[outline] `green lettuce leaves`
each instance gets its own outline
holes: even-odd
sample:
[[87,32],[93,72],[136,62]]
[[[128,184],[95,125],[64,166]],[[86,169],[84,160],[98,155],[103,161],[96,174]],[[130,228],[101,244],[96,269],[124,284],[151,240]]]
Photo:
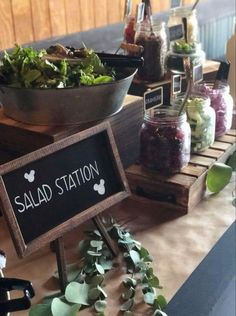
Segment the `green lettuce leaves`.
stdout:
[[65,59],[52,62],[46,59],[47,53],[45,49],[38,51],[30,47],[23,48],[17,44],[11,53],[5,52],[3,57],[0,62],[0,84],[8,85],[13,87],[36,88],[70,88],[85,85],[94,85],[112,82],[115,75],[114,70],[103,64],[97,54],[92,49],[85,49],[85,57],[79,60],[75,63],[70,63]]

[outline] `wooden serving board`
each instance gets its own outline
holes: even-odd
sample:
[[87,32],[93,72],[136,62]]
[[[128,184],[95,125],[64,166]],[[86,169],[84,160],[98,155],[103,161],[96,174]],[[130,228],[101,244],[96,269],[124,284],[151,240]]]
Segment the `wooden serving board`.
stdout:
[[138,164],[134,164],[126,169],[126,174],[132,192],[136,195],[151,200],[156,203],[157,206],[168,207],[173,206],[173,210],[187,213],[197,205],[203,197],[206,190],[205,183],[207,171],[214,162],[225,162],[236,148],[236,130],[230,130],[227,134],[217,139],[211,147],[205,151],[191,156],[190,163],[179,173],[169,176],[163,176],[158,173],[144,169]]

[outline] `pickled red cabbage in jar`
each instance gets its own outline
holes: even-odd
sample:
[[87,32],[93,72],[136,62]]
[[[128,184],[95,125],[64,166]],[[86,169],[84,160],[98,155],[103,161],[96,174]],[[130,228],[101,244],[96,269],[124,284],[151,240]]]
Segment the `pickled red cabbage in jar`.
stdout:
[[232,124],[233,106],[233,100],[229,92],[229,87],[227,83],[221,82],[216,89],[214,87],[214,83],[202,83],[194,86],[195,91],[203,93],[210,97],[211,102],[211,106],[215,111],[216,116],[215,133],[215,138],[219,137],[226,133],[230,129]]
[[186,114],[178,115],[178,111],[157,108],[146,112],[140,133],[140,161],[141,165],[149,169],[157,171],[164,174],[169,174],[179,172],[182,168],[188,164],[190,157],[190,127],[186,120]]

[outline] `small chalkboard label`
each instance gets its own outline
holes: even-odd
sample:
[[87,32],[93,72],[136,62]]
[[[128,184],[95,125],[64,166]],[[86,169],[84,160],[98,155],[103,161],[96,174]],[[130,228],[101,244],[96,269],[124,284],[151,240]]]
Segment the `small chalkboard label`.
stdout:
[[172,94],[175,94],[173,95],[180,93],[181,91],[182,83],[182,79],[180,75],[173,75],[172,78]]
[[97,215],[104,210],[128,196],[129,190],[109,123],[103,123],[74,135],[10,162],[0,167],[0,195],[3,206],[3,212],[7,221],[18,255],[22,257],[29,254],[61,236],[66,232],[77,226],[81,223]]
[[199,82],[203,80],[203,69],[201,64],[194,66],[193,67],[193,82],[195,83]]
[[144,94],[144,111],[149,110],[154,107],[160,106],[163,105],[163,87],[159,87],[154,89],[146,91]]
[[171,8],[173,8],[180,7],[182,4],[182,0],[171,0]]
[[138,5],[137,3],[136,10],[136,23],[138,23],[142,22],[144,18],[144,14],[145,4],[143,3],[139,3]]
[[176,25],[169,27],[169,39],[170,41],[174,41],[183,37],[184,36],[183,25],[184,24],[180,24]]

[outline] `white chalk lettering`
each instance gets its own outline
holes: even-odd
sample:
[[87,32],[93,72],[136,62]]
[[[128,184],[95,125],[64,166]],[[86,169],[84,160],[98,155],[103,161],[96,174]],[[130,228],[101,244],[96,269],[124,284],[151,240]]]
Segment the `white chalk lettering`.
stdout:
[[55,183],[56,187],[60,189],[60,191],[56,193],[59,193],[57,194],[62,195],[64,192],[63,188],[57,183],[60,181],[60,178],[57,178],[55,181]]
[[14,200],[15,204],[21,206],[22,208],[17,210],[18,212],[23,213],[25,211],[25,207],[24,204],[18,201],[20,198],[20,196],[16,196]]
[[22,213],[26,210],[31,209],[29,208],[33,209],[39,206],[43,203],[48,203],[52,198],[52,190],[50,186],[46,184],[41,185],[43,186],[37,188],[35,192],[29,191],[24,193],[22,197],[20,196],[16,196],[14,200],[15,204],[22,207],[17,209],[18,212]]

